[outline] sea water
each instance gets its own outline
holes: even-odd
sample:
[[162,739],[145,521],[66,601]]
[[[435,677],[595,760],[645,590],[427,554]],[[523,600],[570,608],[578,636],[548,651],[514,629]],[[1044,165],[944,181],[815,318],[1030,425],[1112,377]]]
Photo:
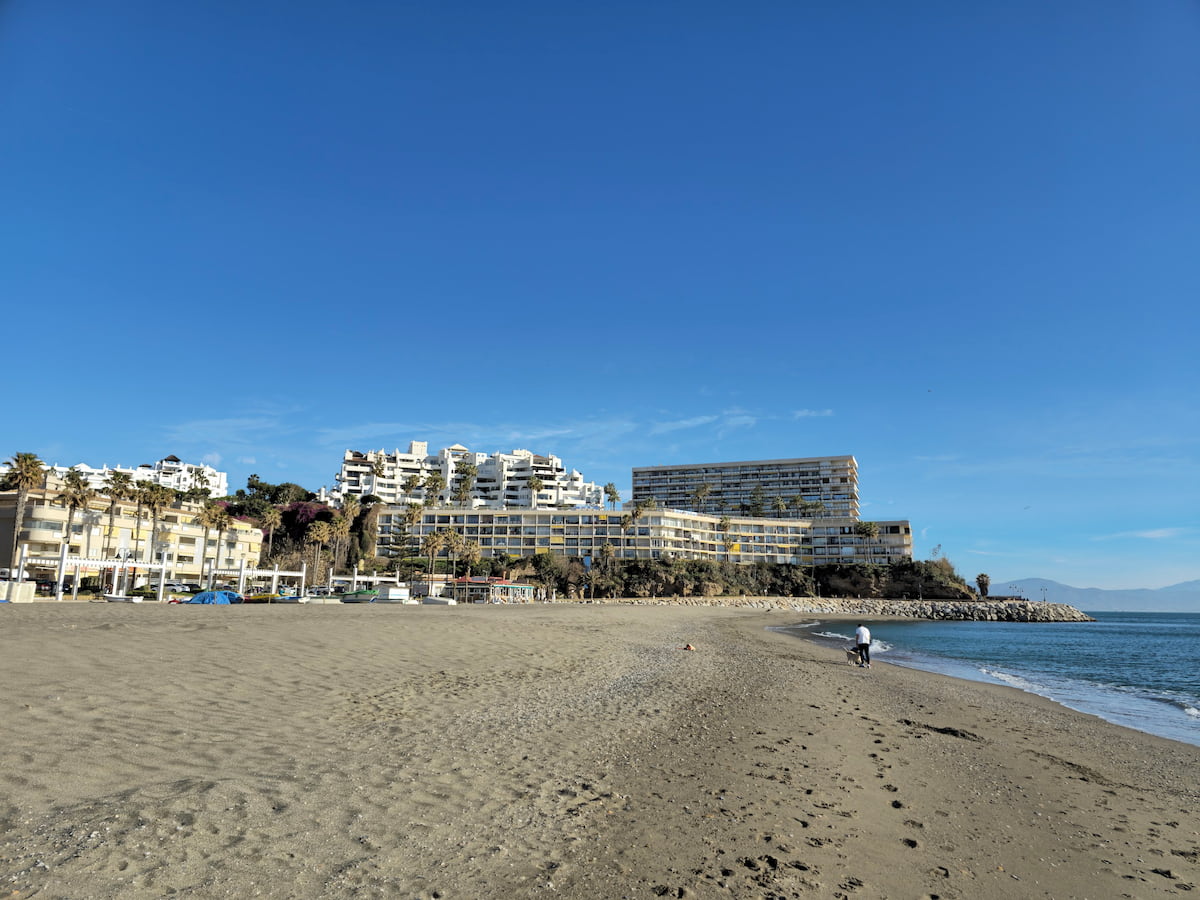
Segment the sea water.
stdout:
[[[1045,697],[1071,708],[1129,728],[1200,746],[1200,663],[1195,654],[1200,645],[1200,613],[1090,612],[1098,621],[1090,623],[1038,623],[954,622],[914,620],[862,621],[872,630],[871,661],[905,666],[968,679],[1008,685]],[[785,629],[837,647],[852,646],[854,623],[843,621]]]

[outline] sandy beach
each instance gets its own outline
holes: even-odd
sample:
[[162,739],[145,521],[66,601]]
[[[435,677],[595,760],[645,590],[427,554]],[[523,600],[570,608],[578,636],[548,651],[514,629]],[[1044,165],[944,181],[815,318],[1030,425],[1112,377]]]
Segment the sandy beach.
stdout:
[[844,656],[768,628],[805,620],[797,612],[615,605],[499,607],[299,606],[205,607],[44,602],[0,609],[0,897],[89,898],[213,897],[564,898],[1136,898],[1194,895],[1200,884],[1200,749],[1119,728],[1011,689],[959,681],[877,662],[869,671],[847,666]]

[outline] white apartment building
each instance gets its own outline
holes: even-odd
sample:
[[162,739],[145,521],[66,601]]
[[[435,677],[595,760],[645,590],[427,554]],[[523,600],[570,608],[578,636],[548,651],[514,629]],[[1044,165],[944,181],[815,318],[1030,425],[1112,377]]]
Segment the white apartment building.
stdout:
[[653,499],[661,507],[715,514],[770,516],[776,518],[833,518],[858,519],[859,509],[857,462],[853,456],[826,457],[641,467],[632,469],[632,497],[634,501]]
[[391,506],[378,516],[378,556],[415,556],[424,537],[438,530],[454,530],[480,547],[482,556],[529,556],[548,552],[569,557],[598,558],[608,544],[615,559],[708,559],[741,563],[761,562],[806,565],[827,565],[839,563],[892,563],[912,556],[911,523],[903,520],[877,522],[878,534],[872,537],[858,533],[856,520],[846,518],[788,519],[718,516],[678,510],[649,509],[634,521],[629,513],[601,510],[547,510],[511,509],[501,512],[445,507],[423,509],[418,524],[406,525],[405,506]]
[[[60,480],[70,468],[74,468],[83,474],[92,489],[103,491],[110,472],[122,472],[130,475],[133,480],[159,484],[180,492],[203,486],[209,497],[223,497],[229,495],[227,474],[205,464],[186,463],[172,455],[151,464],[142,464],[133,468],[117,466],[95,468],[85,464],[78,464],[72,467],[57,465],[46,466]],[[1,473],[8,467],[0,467]]]
[[[333,496],[339,499],[345,495],[375,496],[388,505],[457,503],[464,477],[464,465],[473,465],[476,471],[473,484],[461,502],[464,507],[500,509],[511,507],[540,508],[566,508],[602,506],[603,488],[587,481],[577,470],[567,470],[558,457],[537,455],[527,450],[488,454],[471,451],[458,444],[430,454],[427,442],[412,441],[407,452],[393,450],[345,451]],[[432,474],[441,475],[445,486],[436,497],[429,496],[424,486],[425,479]],[[534,494],[530,484],[535,477],[541,481],[541,488]]]

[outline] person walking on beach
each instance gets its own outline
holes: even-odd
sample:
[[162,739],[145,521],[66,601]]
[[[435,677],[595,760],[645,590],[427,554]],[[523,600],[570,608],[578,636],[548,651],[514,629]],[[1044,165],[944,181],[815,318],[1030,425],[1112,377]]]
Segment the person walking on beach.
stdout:
[[860,623],[857,627],[855,632],[856,648],[858,652],[860,661],[859,666],[870,668],[870,653],[869,651],[871,639],[870,631],[867,627]]

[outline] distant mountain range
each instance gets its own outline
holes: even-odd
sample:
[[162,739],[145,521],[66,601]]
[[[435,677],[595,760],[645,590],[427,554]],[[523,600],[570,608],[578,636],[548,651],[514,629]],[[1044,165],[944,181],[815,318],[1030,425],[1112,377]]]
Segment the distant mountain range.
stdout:
[[1200,612],[1200,579],[1156,589],[1111,590],[1094,588],[1078,588],[1041,578],[1028,578],[1014,581],[993,582],[989,593],[993,595],[1006,595],[1019,594],[1031,600],[1046,600],[1050,602],[1067,604],[1081,610],[1148,612]]

